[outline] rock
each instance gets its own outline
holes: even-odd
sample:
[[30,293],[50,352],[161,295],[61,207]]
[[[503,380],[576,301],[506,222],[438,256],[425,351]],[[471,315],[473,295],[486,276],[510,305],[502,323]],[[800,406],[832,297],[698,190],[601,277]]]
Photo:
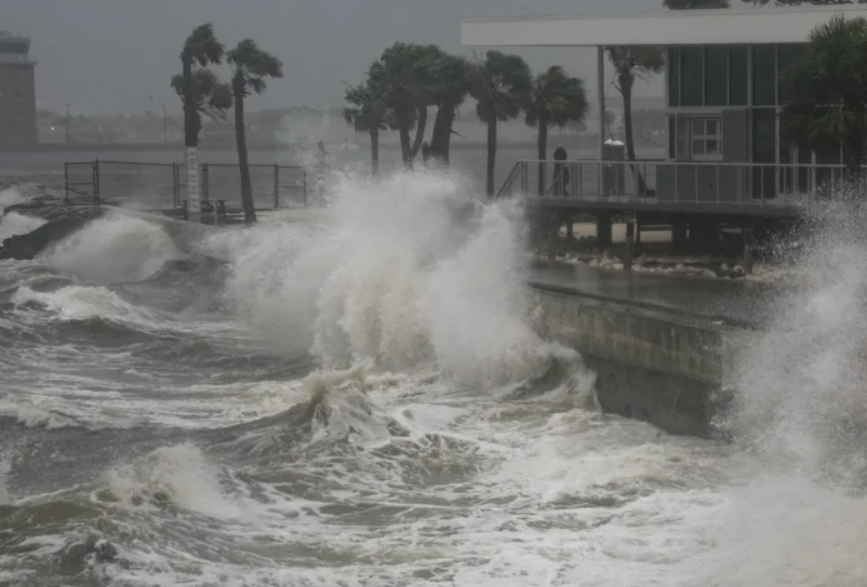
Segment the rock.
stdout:
[[46,224],[27,234],[13,236],[4,240],[0,249],[0,260],[29,260],[34,258],[48,247],[78,230],[91,221],[102,216],[106,212],[102,208],[95,206],[86,206],[76,207],[61,205],[47,205],[43,203],[41,207],[31,206],[32,202],[8,207],[5,212],[14,211],[20,214],[41,218],[47,220]]

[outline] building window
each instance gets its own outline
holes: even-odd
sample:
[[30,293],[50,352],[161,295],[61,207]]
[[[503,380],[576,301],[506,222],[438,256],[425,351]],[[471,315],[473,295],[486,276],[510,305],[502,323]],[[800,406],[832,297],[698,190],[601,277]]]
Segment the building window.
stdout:
[[704,104],[707,106],[726,106],[728,102],[728,46],[708,46],[705,50],[705,91],[704,95],[705,99]]
[[703,99],[704,73],[704,51],[702,47],[682,47],[680,51],[681,69],[680,75],[681,89],[681,106],[702,106],[704,101]]
[[747,88],[748,76],[748,50],[747,46],[741,45],[735,45],[730,47],[729,61],[729,74],[730,78],[729,97],[729,105],[736,106],[746,106],[748,103]]
[[785,104],[787,98],[785,83],[789,68],[798,63],[804,56],[806,52],[806,45],[780,45],[778,49],[778,97],[780,106]]
[[677,160],[676,152],[677,130],[677,120],[675,116],[668,116],[668,149],[669,151],[668,155],[670,160]]
[[676,107],[680,106],[680,53],[678,48],[673,47],[668,50],[668,61],[666,67],[668,78],[668,106],[672,107]]
[[753,105],[760,106],[772,106],[776,104],[776,86],[777,82],[776,61],[776,45],[755,45],[753,49]]
[[693,160],[722,160],[722,131],[721,118],[716,117],[712,118],[692,118],[690,127],[691,155]]

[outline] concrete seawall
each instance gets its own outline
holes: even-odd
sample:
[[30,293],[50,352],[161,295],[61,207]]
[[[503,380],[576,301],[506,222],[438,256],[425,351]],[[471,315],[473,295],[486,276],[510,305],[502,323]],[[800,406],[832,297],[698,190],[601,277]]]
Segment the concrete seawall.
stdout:
[[647,421],[671,433],[711,436],[713,416],[728,402],[724,391],[732,382],[740,351],[745,348],[751,333],[747,330],[723,324],[703,316],[674,312],[666,308],[588,298],[579,291],[560,287],[552,288],[536,283],[531,285],[534,325],[538,333],[548,340],[558,342],[581,353],[587,366],[597,373],[597,391],[601,405],[606,412]]
[[[531,320],[537,333],[547,340],[560,343],[581,353],[587,366],[597,373],[597,391],[601,405],[606,412],[647,421],[671,433],[704,436],[712,435],[712,417],[728,401],[722,391],[730,385],[741,352],[752,334],[743,324],[727,323],[725,318],[706,316],[637,301],[611,300],[559,284],[530,282]],[[217,249],[209,247],[206,254],[201,245],[204,240],[215,235],[221,229],[134,210],[111,208],[111,212],[129,215],[160,224],[183,251],[227,261]]]

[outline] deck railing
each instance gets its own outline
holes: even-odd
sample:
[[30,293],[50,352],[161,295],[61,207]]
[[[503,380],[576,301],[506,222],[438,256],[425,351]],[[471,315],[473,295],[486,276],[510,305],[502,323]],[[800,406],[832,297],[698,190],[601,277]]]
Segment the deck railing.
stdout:
[[521,195],[549,200],[559,199],[589,202],[638,202],[644,204],[691,204],[740,206],[796,206],[815,200],[831,199],[845,191],[857,189],[864,192],[865,185],[855,188],[846,178],[844,165],[778,164],[711,162],[680,162],[648,160],[624,161],[577,160],[571,161],[553,161],[523,160],[517,162],[498,192],[498,197]]
[[[184,164],[95,160],[83,162],[67,162],[64,166],[66,200],[67,204],[122,203],[157,209],[182,209],[185,200],[186,176]],[[250,164],[250,173],[255,205],[260,209],[303,207],[308,205],[307,173],[303,167],[273,164]],[[240,207],[240,167],[236,164],[201,163],[200,168],[200,192],[204,201],[222,201],[233,207]]]

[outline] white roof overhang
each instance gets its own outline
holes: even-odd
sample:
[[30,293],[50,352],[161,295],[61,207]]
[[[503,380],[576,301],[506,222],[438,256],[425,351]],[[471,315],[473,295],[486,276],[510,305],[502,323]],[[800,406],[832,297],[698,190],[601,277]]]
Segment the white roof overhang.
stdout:
[[464,46],[603,46],[751,44],[807,43],[810,31],[837,15],[867,16],[867,6],[849,5],[844,8],[831,8],[825,7],[792,9],[768,8],[761,10],[706,10],[672,11],[650,15],[618,17],[510,18],[469,20],[462,22],[461,39]]

